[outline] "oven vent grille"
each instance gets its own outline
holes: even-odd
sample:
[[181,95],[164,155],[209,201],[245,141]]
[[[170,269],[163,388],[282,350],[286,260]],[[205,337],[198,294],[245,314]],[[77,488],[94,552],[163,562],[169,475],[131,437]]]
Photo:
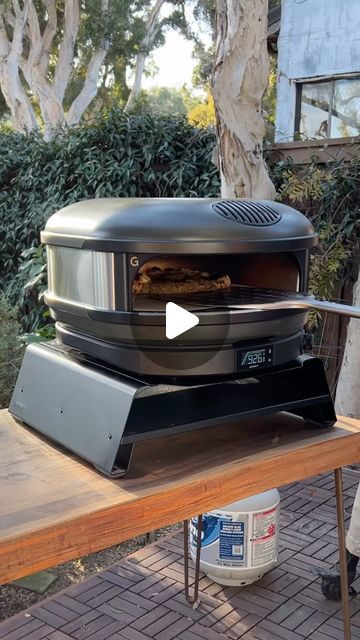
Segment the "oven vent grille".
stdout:
[[274,208],[267,204],[263,203],[247,201],[225,201],[218,202],[212,205],[214,211],[218,214],[227,219],[243,224],[251,226],[268,226],[279,222],[281,218],[281,214]]

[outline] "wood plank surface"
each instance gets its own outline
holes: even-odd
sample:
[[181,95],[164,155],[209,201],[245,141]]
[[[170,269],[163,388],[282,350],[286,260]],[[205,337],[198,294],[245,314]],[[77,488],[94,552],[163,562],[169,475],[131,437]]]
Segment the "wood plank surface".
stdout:
[[126,477],[116,480],[105,479],[89,465],[49,443],[46,439],[17,423],[5,410],[0,415],[0,584],[94,551],[102,549],[130,538],[268,489],[286,484],[355,462],[360,460],[360,421],[341,418],[335,427],[327,429],[307,425],[299,419],[279,414],[270,417],[227,424],[142,443],[136,446],[130,470]]

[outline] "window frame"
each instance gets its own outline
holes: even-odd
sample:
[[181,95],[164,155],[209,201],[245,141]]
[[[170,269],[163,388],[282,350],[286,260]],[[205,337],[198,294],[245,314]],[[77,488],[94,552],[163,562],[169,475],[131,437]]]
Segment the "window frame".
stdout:
[[[360,82],[360,73],[353,73],[333,76],[325,76],[299,79],[295,81],[296,85],[295,111],[294,124],[294,139],[298,139],[301,140],[303,135],[300,131],[301,115],[301,109],[303,85],[306,84],[314,84],[331,83],[331,89],[329,105],[328,120],[327,122],[328,126],[328,130],[331,134],[331,124],[333,103],[335,82],[339,80],[347,80],[358,79]],[[325,140],[336,139],[329,136],[323,138]],[[321,140],[322,138],[315,138]]]

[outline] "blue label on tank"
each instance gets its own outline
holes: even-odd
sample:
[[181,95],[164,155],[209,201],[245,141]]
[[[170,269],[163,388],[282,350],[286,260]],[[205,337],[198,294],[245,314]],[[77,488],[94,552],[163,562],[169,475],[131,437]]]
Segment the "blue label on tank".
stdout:
[[240,561],[244,559],[244,537],[245,527],[244,522],[235,522],[220,520],[219,553],[220,559],[235,559]]
[[[220,527],[219,526],[219,518],[212,516],[203,516],[202,521],[201,544],[202,547],[208,546],[218,539]],[[192,539],[193,544],[196,544],[197,540],[197,517],[192,519],[192,525],[191,529]]]
[[[210,545],[219,539],[220,533],[220,523],[231,521],[227,519],[221,519],[215,516],[209,515],[204,515],[202,521],[201,544],[202,548]],[[194,517],[191,521],[191,542],[195,545],[197,541],[197,517]]]

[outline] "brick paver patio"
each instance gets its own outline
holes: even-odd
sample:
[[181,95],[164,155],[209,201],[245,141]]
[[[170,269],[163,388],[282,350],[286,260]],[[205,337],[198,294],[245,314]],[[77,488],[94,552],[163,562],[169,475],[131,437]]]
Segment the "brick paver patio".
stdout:
[[[321,594],[318,583],[311,570],[313,565],[332,566],[337,560],[337,541],[334,487],[332,476],[326,475],[288,486],[282,490],[280,552],[278,566],[260,581],[245,588],[221,587],[203,576],[201,580],[201,605],[195,610],[185,602],[183,591],[183,567],[182,536],[180,532],[150,545],[105,571],[55,596],[0,624],[0,638],[7,640],[173,640],[221,640],[241,638],[245,640],[337,640],[343,638],[340,604],[326,601]],[[344,475],[345,506],[349,517],[359,477],[356,472],[346,471]],[[360,639],[360,596],[350,602],[353,639]],[[354,586],[360,588],[360,576]]]

